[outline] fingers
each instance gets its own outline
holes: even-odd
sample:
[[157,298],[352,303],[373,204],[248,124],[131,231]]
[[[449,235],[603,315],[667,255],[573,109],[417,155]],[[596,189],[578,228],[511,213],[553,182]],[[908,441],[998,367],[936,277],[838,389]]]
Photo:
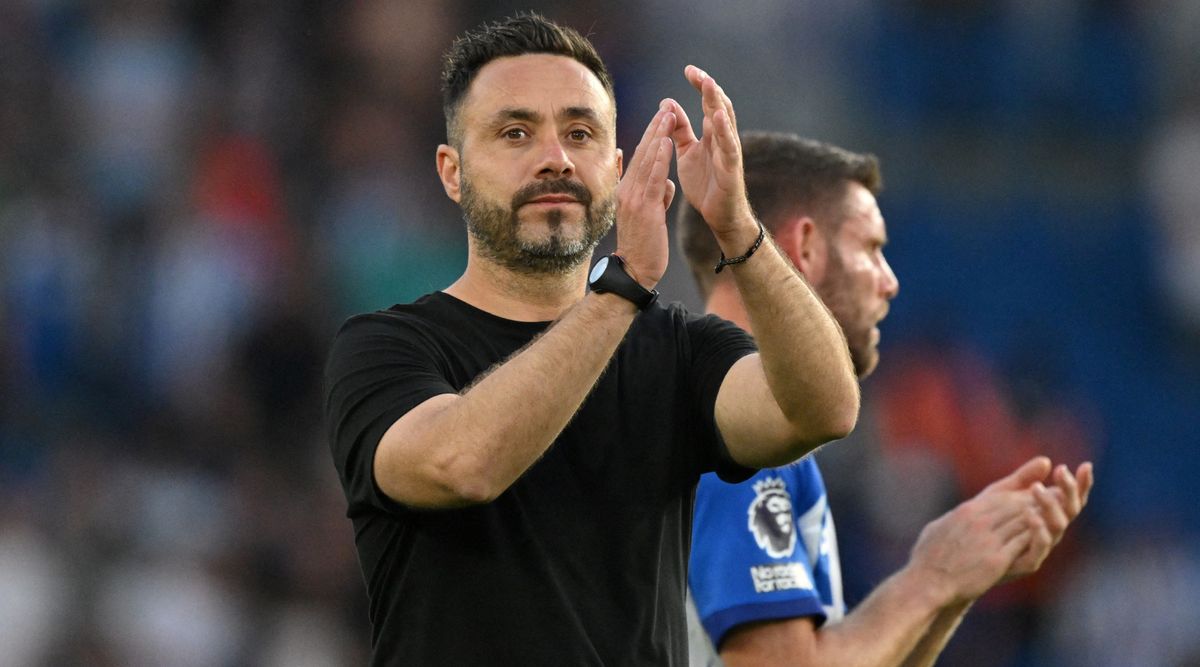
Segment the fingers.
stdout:
[[699,92],[703,92],[703,82],[708,78],[707,73],[695,66],[690,64],[685,66],[684,73],[685,77],[694,88]]
[[731,124],[736,131],[736,116],[731,100],[715,80],[704,71],[693,65],[687,65],[684,72],[687,79],[696,90],[701,93],[704,111],[707,116],[711,116],[722,109],[729,115]]
[[669,181],[667,177],[669,170],[670,160],[672,152],[672,145],[670,140],[664,136],[657,139],[657,149],[652,160],[648,160],[648,175],[644,187],[644,196],[647,201],[666,201],[669,208],[669,201],[666,195]]
[[1056,545],[1066,530],[1071,520],[1078,514],[1077,509],[1073,514],[1069,508],[1070,503],[1069,498],[1071,494],[1055,493],[1061,489],[1049,489],[1040,482],[1036,482],[1032,487],[1032,492],[1035,500],[1038,504],[1040,515],[1052,537],[1052,543]]
[[[1024,520],[1014,521],[1018,526],[1016,532],[1006,539],[1001,545],[999,551],[1002,561],[1010,567],[1030,546],[1035,534],[1028,527]],[[997,573],[997,577],[1001,576],[1005,567],[1001,572]]]
[[1055,468],[1053,475],[1054,484],[1061,491],[1063,498],[1063,510],[1068,519],[1072,519],[1078,515],[1082,508],[1082,499],[1078,481],[1070,472],[1065,465],[1060,465]]
[[1030,526],[1029,518],[1031,513],[1036,517],[1036,513],[1028,503],[1010,504],[1012,511],[1004,513],[1001,520],[994,524],[994,531],[1004,544],[1016,538],[1021,534],[1028,531]]
[[721,107],[728,116],[731,127],[735,130],[734,134],[736,137],[736,129],[737,125],[736,114],[732,101],[722,87],[715,83],[715,80],[712,84],[719,97]]
[[1044,525],[1033,506],[1026,502],[1014,504],[1016,511],[1007,515],[1004,521],[992,529],[994,538],[992,549],[979,555],[987,559],[988,571],[992,573],[988,586],[994,585],[1003,577],[1027,573],[1036,569],[1050,549],[1049,543],[1052,538],[1045,529]]
[[1093,480],[1092,466],[1090,462],[1081,463],[1074,476],[1064,464],[1059,466],[1054,470],[1053,478],[1055,486],[1062,491],[1065,498],[1065,511],[1072,520],[1080,513],[1085,505],[1092,486]]
[[1094,481],[1091,462],[1080,465],[1074,476],[1065,465],[1056,466],[1052,472],[1053,484],[1047,488],[1040,480],[1030,485],[1029,491],[1036,504],[1037,510],[1029,520],[1030,544],[1013,564],[1005,578],[1012,578],[1027,575],[1038,570],[1051,551],[1061,540],[1070,524],[1081,512]]
[[956,574],[961,578],[960,595],[967,599],[978,595],[999,581],[1027,575],[1038,570],[1086,503],[1094,478],[1091,463],[1084,463],[1073,473],[1064,466],[1053,466],[1047,457],[1035,457],[925,528],[914,549],[914,562],[933,563],[939,572]]
[[635,183],[647,184],[652,175],[656,165],[661,160],[662,143],[669,132],[668,128],[673,122],[673,115],[668,112],[660,112],[655,117],[657,122],[653,125],[651,133],[638,150],[642,155],[641,160],[635,170]]
[[716,127],[716,144],[719,149],[723,168],[727,170],[735,170],[741,163],[740,146],[736,132],[731,119],[727,112],[723,109],[716,112],[713,122]]
[[1081,496],[1081,505],[1086,506],[1090,492],[1094,484],[1094,475],[1093,464],[1090,462],[1084,462],[1077,470],[1076,475],[1080,490]]
[[1044,531],[1042,522],[1028,492],[996,491],[969,500],[925,527],[914,547],[910,563],[919,568],[926,568],[953,590],[960,599],[974,599],[996,584],[1002,577],[1020,567],[1035,568],[1049,548],[1050,535]]
[[706,117],[713,118],[717,112],[724,107],[722,101],[723,93],[719,88],[714,80],[701,70],[702,81],[699,90],[701,92],[702,106]]
[[989,487],[959,507],[975,513],[983,518],[989,526],[994,528],[1007,523],[1019,517],[1028,509],[1036,506],[1027,491],[1008,490]]
[[649,288],[658,282],[666,268],[668,252],[665,213],[674,193],[674,184],[667,179],[672,155],[672,144],[669,137],[675,129],[676,117],[670,109],[661,106],[648,125],[617,188],[616,226],[617,236],[617,250],[625,260],[627,267],[643,286]]
[[1027,525],[1031,535],[1031,540],[1028,551],[1033,555],[1032,561],[1035,569],[1041,564],[1062,536],[1062,531],[1055,532],[1046,521],[1044,516],[1035,511],[1031,510],[1027,513]]
[[[720,133],[719,141],[722,152],[726,157],[739,155],[740,147],[740,140],[737,130],[736,114],[731,100],[720,85],[704,71],[693,65],[687,65],[685,69],[685,77],[697,91],[701,93],[704,116],[703,136],[706,149],[711,150],[710,137],[713,131]],[[726,141],[731,138],[732,142]]]
[[699,140],[693,129],[687,113],[678,102],[670,98],[665,98],[659,107],[676,115],[676,122],[671,137],[680,152],[685,152]]
[[[675,118],[672,112],[660,108],[647,127],[626,171],[626,178],[630,179],[626,187],[631,190],[630,195],[636,199],[647,195],[646,189],[654,184],[655,174],[661,174],[658,179],[664,179],[669,168],[670,152],[670,140],[666,138],[674,129]],[[657,190],[649,195],[660,199],[663,195],[661,190]],[[664,141],[668,149],[664,155]]]
[[1051,493],[1067,522],[1073,521],[1081,512],[1086,503],[1094,480],[1091,462],[1081,463],[1074,476],[1065,465],[1056,466],[1052,474],[1053,484],[1047,491]]
[[691,204],[697,208],[713,231],[721,236],[722,232],[731,231],[752,215],[746,198],[740,139],[732,103],[717,82],[700,68],[690,65],[685,68],[685,76],[694,89],[700,92],[703,114],[700,124],[702,132],[699,138],[694,134],[690,123],[679,123],[675,132],[677,162],[679,169],[679,183]]
[[[658,134],[664,120],[669,112],[661,108],[652,118],[648,124],[639,142],[629,163],[626,168],[626,174],[639,174],[646,152],[651,149],[647,148],[652,142],[654,138]],[[634,180],[639,180],[636,176]]]
[[1007,476],[998,480],[987,487],[987,489],[997,489],[1018,490],[1027,488],[1035,482],[1044,480],[1051,470],[1051,461],[1046,456],[1036,456],[1023,464]]
[[1005,576],[1006,580],[1030,574],[1038,570],[1055,545],[1057,540],[1050,528],[1034,510],[1030,509],[1024,521],[1029,540],[1025,549],[1020,553],[1012,564]]

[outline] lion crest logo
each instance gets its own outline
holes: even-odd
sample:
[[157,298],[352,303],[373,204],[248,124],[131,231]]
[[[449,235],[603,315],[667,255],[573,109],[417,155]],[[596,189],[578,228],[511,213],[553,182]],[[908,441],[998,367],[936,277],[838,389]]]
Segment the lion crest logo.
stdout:
[[777,477],[767,477],[752,485],[756,495],[748,509],[748,528],[755,538],[757,545],[773,558],[789,557],[793,554],[797,540],[791,497],[783,480]]

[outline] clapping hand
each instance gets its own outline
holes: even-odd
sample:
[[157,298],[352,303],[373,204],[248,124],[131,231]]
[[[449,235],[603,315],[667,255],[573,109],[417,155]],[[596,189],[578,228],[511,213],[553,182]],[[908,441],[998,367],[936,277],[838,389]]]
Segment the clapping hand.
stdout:
[[689,203],[699,211],[723,247],[729,245],[738,249],[734,254],[739,254],[757,236],[757,227],[746,196],[741,144],[737,129],[736,116],[731,100],[713,78],[697,67],[690,65],[685,68],[685,77],[701,95],[704,114],[702,125],[702,138],[697,137],[684,109],[675,100],[665,99],[661,108],[671,111],[678,119],[673,132],[680,184]]

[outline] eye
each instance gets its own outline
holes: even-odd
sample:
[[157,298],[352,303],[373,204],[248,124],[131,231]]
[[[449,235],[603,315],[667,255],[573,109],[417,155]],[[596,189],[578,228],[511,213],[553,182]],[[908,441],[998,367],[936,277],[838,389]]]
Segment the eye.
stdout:
[[584,142],[591,138],[591,133],[584,129],[573,129],[568,134],[569,138],[577,142]]
[[506,139],[515,140],[520,140],[528,137],[528,132],[523,128],[516,127],[505,130],[502,134]]

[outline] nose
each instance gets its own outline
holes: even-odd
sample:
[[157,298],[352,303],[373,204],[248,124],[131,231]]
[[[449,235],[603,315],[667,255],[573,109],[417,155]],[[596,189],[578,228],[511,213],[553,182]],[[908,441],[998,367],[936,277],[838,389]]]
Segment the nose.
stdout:
[[574,163],[558,135],[548,134],[539,145],[540,151],[537,173],[537,178],[548,179],[556,179],[572,175],[574,171]]
[[881,257],[881,265],[883,273],[883,277],[881,289],[885,298],[889,300],[893,299],[898,295],[899,289],[899,284],[898,279],[892,268],[886,259]]

